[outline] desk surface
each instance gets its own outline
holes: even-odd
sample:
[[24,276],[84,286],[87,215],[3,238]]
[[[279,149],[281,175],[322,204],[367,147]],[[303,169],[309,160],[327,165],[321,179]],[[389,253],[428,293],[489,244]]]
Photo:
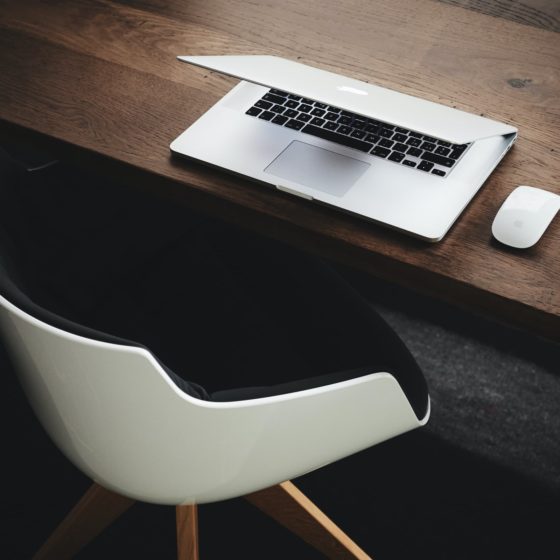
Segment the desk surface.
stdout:
[[[377,0],[299,0],[247,2],[229,0],[147,1],[0,2],[0,136],[50,144],[76,157],[184,203],[436,297],[560,341],[560,219],[556,219],[536,247],[522,252],[504,248],[491,239],[491,222],[502,201],[520,183],[560,192],[560,11],[554,0],[536,0],[504,9],[489,1]],[[205,167],[171,159],[168,144],[235,84],[235,80],[176,62],[176,54],[276,54],[519,126],[520,135],[517,143],[441,243],[431,245]]]

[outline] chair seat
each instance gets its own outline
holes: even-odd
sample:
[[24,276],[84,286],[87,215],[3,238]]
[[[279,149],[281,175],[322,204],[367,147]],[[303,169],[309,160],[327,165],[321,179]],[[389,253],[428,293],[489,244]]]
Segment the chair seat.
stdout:
[[[366,560],[368,556],[290,483],[291,479],[425,424],[429,416],[429,399],[423,374],[399,337],[369,305],[326,264],[302,252],[166,205],[158,208],[136,192],[126,192],[113,185],[103,186],[50,164],[47,174],[29,173],[0,155],[0,222],[0,330],[34,412],[60,451],[95,483],[35,556],[45,560],[70,557],[133,504],[131,499],[176,506],[179,559],[198,559],[196,505],[242,496],[331,557]],[[72,210],[70,219],[59,206]],[[100,215],[92,213],[91,200]]]

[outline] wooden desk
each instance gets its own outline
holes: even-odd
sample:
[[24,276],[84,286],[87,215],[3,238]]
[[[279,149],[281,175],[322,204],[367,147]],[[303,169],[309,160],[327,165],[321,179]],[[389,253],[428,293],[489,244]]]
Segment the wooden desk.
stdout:
[[[552,0],[533,0],[533,7],[513,5],[506,10],[488,1],[372,0],[300,0],[249,2],[218,0],[102,2],[84,0],[69,2],[0,2],[0,135],[51,144],[84,161],[105,167],[109,172],[191,206],[304,247],[414,289],[560,341],[560,218],[555,221],[538,245],[527,251],[508,250],[491,239],[490,224],[503,199],[520,183],[560,191],[560,40],[557,4]],[[168,143],[232,87],[234,80],[177,62],[176,54],[258,54],[279,55],[517,125],[521,133],[517,144],[441,243],[430,245],[243,180],[196,164],[171,160]],[[471,11],[455,4],[469,4]]]

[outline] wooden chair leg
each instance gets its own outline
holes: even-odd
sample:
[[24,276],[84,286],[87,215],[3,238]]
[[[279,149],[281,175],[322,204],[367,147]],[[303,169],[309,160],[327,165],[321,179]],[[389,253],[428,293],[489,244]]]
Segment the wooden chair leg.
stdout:
[[369,556],[359,547],[310,500],[289,481],[245,496],[248,501],[308,543],[331,559],[351,560],[372,560]]
[[199,560],[198,527],[198,513],[196,505],[176,506],[177,549],[178,560]]
[[34,556],[32,560],[63,560],[70,559],[136,502],[135,501],[110,491],[94,483],[75,506]]

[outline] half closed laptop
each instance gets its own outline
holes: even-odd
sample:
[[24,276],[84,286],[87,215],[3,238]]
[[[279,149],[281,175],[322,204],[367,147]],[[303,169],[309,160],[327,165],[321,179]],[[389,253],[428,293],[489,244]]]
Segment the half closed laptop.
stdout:
[[170,144],[172,152],[243,175],[309,201],[321,203],[429,241],[440,241],[516,139],[518,129],[509,125],[281,58],[269,56],[180,56],[182,61],[233,76],[243,80]]

